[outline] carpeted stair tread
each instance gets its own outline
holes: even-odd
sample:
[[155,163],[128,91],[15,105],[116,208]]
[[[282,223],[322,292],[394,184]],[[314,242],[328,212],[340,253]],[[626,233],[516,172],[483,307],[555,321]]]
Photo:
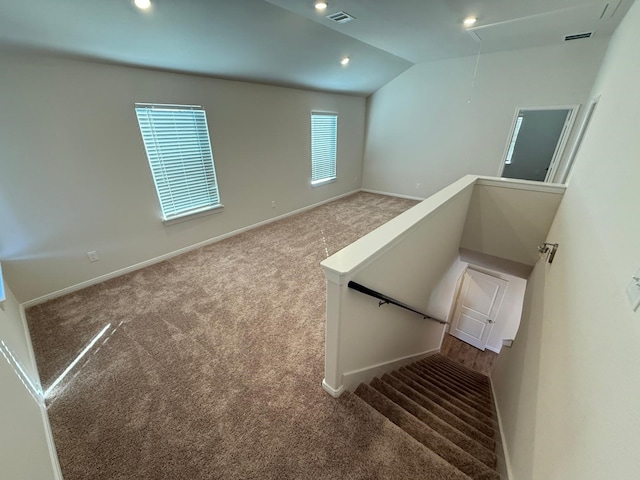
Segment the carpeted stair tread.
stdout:
[[476,378],[468,376],[467,374],[450,365],[449,363],[441,361],[425,359],[415,363],[426,368],[438,370],[449,375],[454,374],[457,379],[465,381],[468,385],[474,385],[479,391],[491,393],[491,387],[488,378],[482,381]]
[[418,382],[406,374],[399,371],[395,371],[388,374],[391,376],[406,384],[406,385],[431,401],[470,425],[486,436],[493,438],[495,433],[494,427],[491,419],[483,415],[478,412],[470,413],[463,408],[437,394],[437,393]]
[[486,393],[478,392],[475,387],[471,387],[452,378],[451,375],[446,375],[439,371],[422,367],[423,366],[417,365],[412,365],[412,368],[419,370],[428,378],[433,378],[449,388],[461,394],[488,409],[491,409],[491,397]]
[[484,446],[450,425],[387,383],[378,378],[375,378],[371,381],[370,386],[391,400],[435,431],[489,467],[495,469],[497,462],[497,458],[495,454]]
[[[463,419],[460,415],[464,416],[467,421],[470,417],[463,412],[458,412],[458,415],[423,395],[397,377],[386,374],[382,376],[381,380],[388,384],[401,393],[451,426],[480,444],[494,453],[496,444],[495,440],[479,430]],[[447,407],[452,410],[458,408],[450,404]]]
[[432,429],[384,395],[366,384],[361,384],[354,393],[410,435],[464,473],[475,480],[499,480],[498,473]]
[[488,377],[465,366],[448,358],[444,355],[436,354],[421,360],[425,363],[432,363],[442,365],[456,370],[461,375],[474,380],[480,384],[483,384],[489,387],[490,383]]
[[461,363],[452,360],[440,354],[436,354],[428,357],[426,357],[419,361],[419,363],[436,365],[456,370],[460,376],[462,376],[475,382],[479,385],[490,386],[489,377],[466,366]]
[[476,409],[467,403],[460,400],[454,396],[441,389],[435,384],[432,383],[411,371],[405,368],[400,368],[397,372],[407,378],[421,386],[426,391],[430,392],[454,405],[479,421],[488,427],[493,429],[494,427],[493,421],[491,416]]
[[464,377],[454,370],[435,362],[416,362],[415,365],[424,370],[447,377],[448,378],[458,385],[462,386],[475,392],[479,395],[485,398],[491,398],[491,390],[489,386],[479,384],[468,378]]
[[[469,480],[469,477],[431,450],[427,448],[399,427],[391,422],[378,411],[358,396],[350,392],[345,392],[343,401],[348,401],[353,404],[354,413],[370,421],[386,421],[389,427],[384,429],[384,437],[389,437],[387,441],[396,443],[400,451],[410,460],[411,468],[406,468],[410,478],[420,478],[420,480]],[[420,469],[419,473],[415,470]]]
[[428,374],[440,378],[455,387],[476,396],[480,402],[490,403],[491,399],[491,395],[490,390],[479,387],[472,382],[462,378],[455,371],[444,371],[432,365],[424,364],[417,362],[411,366],[419,369]]
[[400,371],[409,371],[419,378],[424,382],[436,387],[445,392],[450,396],[457,399],[478,411],[488,417],[492,417],[492,413],[489,407],[475,400],[475,398],[460,392],[442,381],[438,378],[425,375],[423,371],[411,365],[409,365]]

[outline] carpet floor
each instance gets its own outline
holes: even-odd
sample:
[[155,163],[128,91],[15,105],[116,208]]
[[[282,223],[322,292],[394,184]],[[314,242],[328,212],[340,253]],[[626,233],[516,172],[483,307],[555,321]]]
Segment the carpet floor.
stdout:
[[416,203],[408,200],[360,193],[29,309],[27,315],[43,387],[47,389],[101,330],[105,332],[87,354],[47,397],[48,411],[65,480],[174,479],[464,479],[468,477],[393,424],[355,394],[347,393],[335,400],[321,389],[324,363],[325,281],[319,262]]

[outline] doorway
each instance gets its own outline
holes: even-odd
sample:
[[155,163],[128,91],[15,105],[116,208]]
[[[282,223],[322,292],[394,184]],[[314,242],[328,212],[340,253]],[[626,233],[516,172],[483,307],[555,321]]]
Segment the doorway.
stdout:
[[519,108],[516,113],[500,170],[499,177],[546,182],[551,182],[554,178],[578,110],[578,105],[571,106]]
[[459,295],[455,307],[449,333],[455,337],[481,350],[485,350],[489,337],[502,304],[508,281],[467,267],[467,269],[463,276]]

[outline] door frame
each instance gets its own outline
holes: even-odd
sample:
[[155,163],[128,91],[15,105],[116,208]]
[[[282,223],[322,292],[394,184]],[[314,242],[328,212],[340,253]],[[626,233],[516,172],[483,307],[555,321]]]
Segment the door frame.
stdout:
[[587,110],[568,158],[565,168],[562,174],[561,183],[566,184],[576,157],[579,151],[586,132],[596,110],[601,96],[599,95],[592,99]]
[[570,110],[565,122],[553,155],[545,178],[544,183],[550,183],[555,176],[574,124],[580,108],[580,104],[573,104],[571,105],[537,106],[529,107],[516,107],[515,113],[502,157],[498,172],[498,177],[502,177],[504,170],[507,157],[519,114],[522,110],[529,111],[556,110]]
[[455,292],[447,320],[449,324],[446,329],[446,333],[454,336],[452,332],[455,325],[456,314],[460,305],[461,298],[464,287],[464,283],[466,275],[470,271],[476,272],[487,276],[495,278],[505,283],[501,296],[498,302],[498,306],[495,310],[495,317],[493,322],[490,322],[489,331],[484,344],[481,349],[482,351],[486,350],[489,339],[496,324],[495,318],[497,318],[501,310],[509,285],[509,281],[505,279],[476,267],[468,265],[464,270],[458,279],[455,290]]

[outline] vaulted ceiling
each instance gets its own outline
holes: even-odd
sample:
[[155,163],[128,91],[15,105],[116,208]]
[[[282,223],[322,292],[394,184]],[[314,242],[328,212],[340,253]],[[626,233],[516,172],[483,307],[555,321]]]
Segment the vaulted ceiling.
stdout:
[[[595,36],[610,36],[633,0],[328,0],[328,10],[318,13],[312,0],[152,0],[152,7],[146,11],[138,10],[130,0],[0,0],[0,48],[32,50],[105,62],[326,91],[368,95],[416,63],[463,56],[563,42],[566,35],[593,31]],[[341,10],[356,18],[346,23],[336,23],[325,17]],[[469,15],[479,19],[473,27],[466,29],[461,23]],[[345,56],[351,57],[350,65],[342,66],[339,62]]]

